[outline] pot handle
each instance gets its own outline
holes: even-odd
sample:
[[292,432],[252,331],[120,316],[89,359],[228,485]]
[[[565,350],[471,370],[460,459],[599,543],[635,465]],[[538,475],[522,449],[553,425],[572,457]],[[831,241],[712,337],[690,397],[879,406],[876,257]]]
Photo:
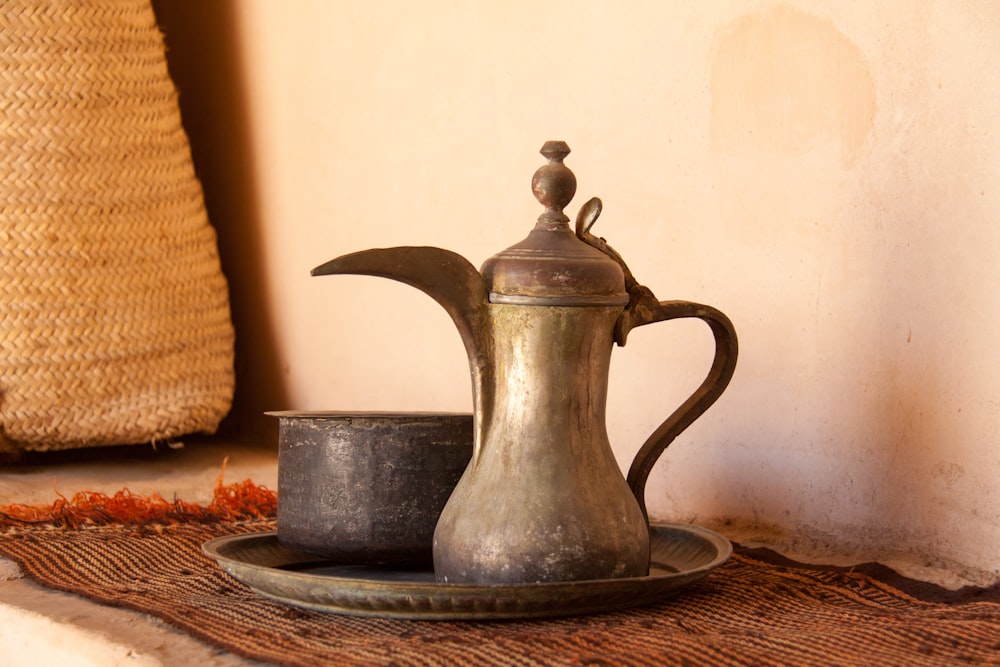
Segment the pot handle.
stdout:
[[660,456],[676,437],[706,411],[719,397],[727,387],[734,372],[738,354],[738,339],[732,323],[724,313],[710,306],[686,301],[657,301],[647,288],[636,284],[633,288],[633,300],[619,321],[615,331],[617,343],[624,345],[628,331],[635,327],[667,320],[683,318],[697,318],[707,322],[715,338],[715,356],[711,367],[705,379],[689,398],[668,417],[648,438],[635,457],[627,475],[627,481],[648,521],[645,499],[645,487],[649,474]]
[[602,211],[602,201],[595,196],[583,205],[577,215],[575,232],[579,239],[606,254],[619,264],[623,270],[629,301],[615,325],[614,338],[617,345],[624,346],[629,331],[635,327],[667,320],[683,318],[697,318],[706,322],[712,330],[716,345],[714,360],[706,378],[690,397],[667,418],[649,437],[642,446],[631,464],[627,480],[648,523],[645,499],[645,488],[648,477],[659,457],[675,438],[707,410],[719,397],[727,387],[735,369],[738,353],[738,341],[734,327],[727,316],[713,307],[686,301],[658,301],[651,290],[639,284],[620,255],[605,240],[590,233]]

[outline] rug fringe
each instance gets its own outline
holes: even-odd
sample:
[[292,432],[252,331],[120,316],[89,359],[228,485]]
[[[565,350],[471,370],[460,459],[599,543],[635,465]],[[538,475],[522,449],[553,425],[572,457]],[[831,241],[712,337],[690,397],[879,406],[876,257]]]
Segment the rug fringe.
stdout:
[[170,502],[157,493],[147,496],[135,495],[126,487],[112,495],[90,491],[81,491],[68,498],[56,490],[57,499],[50,505],[31,505],[15,503],[0,507],[0,528],[49,525],[55,528],[76,529],[80,527],[115,524],[138,526],[153,524],[212,523],[275,518],[277,508],[277,493],[248,479],[237,483],[223,484],[227,458],[216,480],[212,501],[205,506],[175,498]]

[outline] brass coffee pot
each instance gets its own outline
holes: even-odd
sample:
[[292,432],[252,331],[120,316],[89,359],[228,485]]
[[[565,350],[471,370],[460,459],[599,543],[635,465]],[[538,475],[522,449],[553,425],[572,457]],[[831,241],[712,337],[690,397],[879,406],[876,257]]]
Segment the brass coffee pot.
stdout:
[[[549,141],[540,152],[549,160],[532,177],[532,191],[545,209],[527,238],[485,261],[481,273],[461,255],[434,247],[400,247],[367,250],[339,257],[314,269],[312,275],[361,274],[395,279],[424,291],[446,309],[459,331],[469,357],[474,399],[474,443],[472,459],[440,516],[434,535],[434,568],[437,581],[485,584],[587,580],[648,575],[650,554],[644,490],[648,474],[662,451],[718,398],[732,377],[737,357],[737,338],[730,320],[715,308],[685,301],[658,301],[649,289],[638,284],[619,255],[604,240],[589,233],[601,210],[601,200],[591,199],[579,210],[574,233],[563,210],[576,193],[576,178],[562,162],[570,151],[565,142]],[[623,345],[631,328],[665,320],[693,317],[706,321],[715,336],[716,350],[712,367],[699,388],[656,429],[637,454],[625,480],[615,460],[604,423],[612,343]]]

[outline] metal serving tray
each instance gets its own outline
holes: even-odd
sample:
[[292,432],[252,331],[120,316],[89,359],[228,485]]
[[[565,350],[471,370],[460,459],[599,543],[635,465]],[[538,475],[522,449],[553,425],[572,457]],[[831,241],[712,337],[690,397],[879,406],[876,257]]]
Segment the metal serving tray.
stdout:
[[641,577],[542,583],[488,585],[437,583],[430,567],[330,562],[314,555],[293,551],[278,542],[275,531],[214,538],[203,545],[204,552],[216,560],[224,571],[263,596],[298,607],[349,615],[431,620],[479,620],[548,617],[589,614],[649,604],[668,597],[699,580],[726,561],[733,551],[727,538],[705,528],[681,524],[654,524],[651,528],[651,564],[649,576]]

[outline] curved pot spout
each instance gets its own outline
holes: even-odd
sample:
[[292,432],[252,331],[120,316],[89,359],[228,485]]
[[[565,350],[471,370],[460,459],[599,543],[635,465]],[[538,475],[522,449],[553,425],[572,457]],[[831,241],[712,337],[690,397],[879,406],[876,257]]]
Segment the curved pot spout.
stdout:
[[481,441],[481,430],[487,422],[492,405],[492,372],[491,335],[487,320],[488,293],[484,279],[477,269],[461,255],[441,248],[404,246],[366,250],[342,256],[322,264],[311,271],[312,276],[353,274],[389,278],[409,285],[426,293],[446,310],[459,332],[468,356],[472,376],[476,419],[476,452]]

